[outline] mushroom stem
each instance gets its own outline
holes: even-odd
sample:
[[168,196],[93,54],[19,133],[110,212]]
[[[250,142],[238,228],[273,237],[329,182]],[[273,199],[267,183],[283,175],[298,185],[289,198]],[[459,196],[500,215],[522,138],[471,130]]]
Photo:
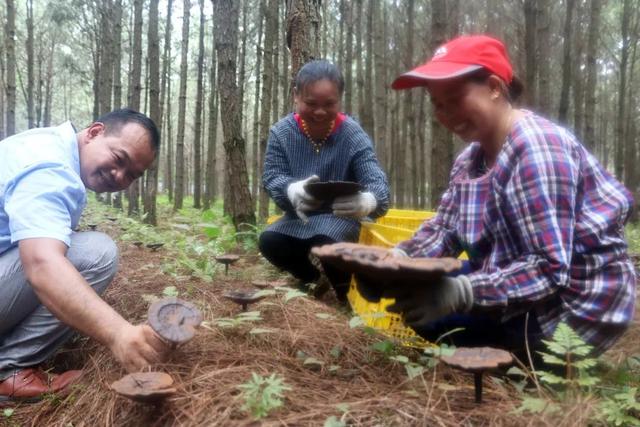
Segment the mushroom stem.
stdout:
[[474,372],[475,395],[475,402],[478,403],[482,403],[482,379],[483,373],[481,372]]
[[228,275],[229,264],[225,264],[225,276]]
[[242,309],[243,311],[247,311],[248,305],[247,303],[243,303],[242,305]]

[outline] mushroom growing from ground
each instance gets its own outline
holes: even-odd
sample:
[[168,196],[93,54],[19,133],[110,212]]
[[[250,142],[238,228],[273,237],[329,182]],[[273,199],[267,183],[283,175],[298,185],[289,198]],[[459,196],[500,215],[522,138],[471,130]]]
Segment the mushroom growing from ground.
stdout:
[[192,304],[174,297],[169,297],[157,301],[150,306],[148,312],[148,320],[150,325],[158,335],[170,343],[175,346],[186,342],[192,339],[195,334],[195,329],[199,326],[202,321],[202,313]]
[[156,243],[150,243],[146,245],[152,252],[154,252],[158,249],[164,245],[164,243],[158,242]]
[[91,229],[89,230],[95,231],[97,227],[97,224],[87,224],[87,226]]
[[224,254],[226,255],[222,255],[215,257],[216,261],[217,261],[222,264],[225,265],[225,275],[229,274],[228,273],[228,269],[229,265],[234,263],[240,259],[239,255],[231,254]]
[[485,371],[495,369],[501,366],[511,364],[513,360],[512,354],[504,350],[488,347],[469,348],[461,347],[456,349],[453,355],[449,356],[442,356],[441,360],[445,363],[453,367],[470,372],[474,373],[475,393],[475,399],[476,403],[482,403],[482,376]]
[[225,298],[230,300],[237,304],[241,305],[243,312],[247,310],[248,305],[256,302],[264,298],[264,295],[258,295],[258,293],[253,291],[234,291],[228,292],[223,295]]
[[138,248],[142,248],[141,247],[143,243],[142,241],[135,241],[131,243]]
[[111,384],[111,388],[119,394],[135,401],[142,402],[154,402],[172,395],[177,391],[173,386],[174,381],[170,375],[160,372],[140,372],[127,375],[116,381]]

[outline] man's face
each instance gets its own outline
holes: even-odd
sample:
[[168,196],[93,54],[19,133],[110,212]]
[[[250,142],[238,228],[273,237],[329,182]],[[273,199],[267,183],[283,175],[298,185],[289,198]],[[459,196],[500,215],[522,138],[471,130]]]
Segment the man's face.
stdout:
[[136,179],[141,176],[154,160],[154,152],[151,147],[150,137],[147,131],[140,125],[134,122],[122,126],[120,130],[105,134],[105,125],[98,122],[91,125],[87,130],[86,140],[84,144],[80,144],[80,160],[81,178],[86,187],[97,192],[113,192],[125,189]]

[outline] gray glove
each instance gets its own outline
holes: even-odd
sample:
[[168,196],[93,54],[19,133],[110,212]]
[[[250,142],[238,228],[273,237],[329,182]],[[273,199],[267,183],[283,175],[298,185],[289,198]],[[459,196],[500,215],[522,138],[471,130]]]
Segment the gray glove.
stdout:
[[287,188],[287,195],[295,210],[298,217],[304,222],[309,222],[306,213],[318,209],[323,202],[316,199],[307,192],[305,188],[306,184],[319,181],[319,177],[317,175],[313,175],[305,179],[291,183]]
[[455,277],[443,277],[437,282],[417,284],[413,286],[401,286],[385,289],[384,298],[395,298],[395,303],[388,307],[388,311],[402,314],[406,324],[414,328],[423,327],[432,322],[450,314],[467,312],[473,307],[473,291],[471,283],[468,277],[463,275]]
[[359,219],[365,217],[375,210],[377,203],[374,195],[369,192],[361,192],[353,195],[336,197],[333,202],[332,207],[334,215],[354,218]]

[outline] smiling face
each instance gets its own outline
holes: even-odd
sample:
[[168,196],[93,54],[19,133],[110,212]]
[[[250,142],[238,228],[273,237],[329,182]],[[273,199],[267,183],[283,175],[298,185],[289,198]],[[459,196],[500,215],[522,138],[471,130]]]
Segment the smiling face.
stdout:
[[479,142],[484,146],[491,146],[496,144],[496,135],[500,128],[500,121],[504,111],[505,104],[500,83],[497,77],[491,76],[484,82],[480,83],[463,78],[443,80],[433,80],[429,82],[427,88],[429,92],[436,117],[446,128],[457,135],[466,142]]
[[141,176],[154,160],[155,156],[147,130],[139,124],[134,122],[127,123],[118,130],[107,132],[103,123],[96,122],[83,131],[79,139],[80,161],[81,178],[86,187],[97,192],[113,192],[125,189],[136,179]]
[[295,92],[295,99],[297,107],[297,112],[306,123],[311,127],[317,129],[325,129],[336,117],[340,109],[340,94],[337,84],[327,79],[322,79],[305,85],[300,91]]

